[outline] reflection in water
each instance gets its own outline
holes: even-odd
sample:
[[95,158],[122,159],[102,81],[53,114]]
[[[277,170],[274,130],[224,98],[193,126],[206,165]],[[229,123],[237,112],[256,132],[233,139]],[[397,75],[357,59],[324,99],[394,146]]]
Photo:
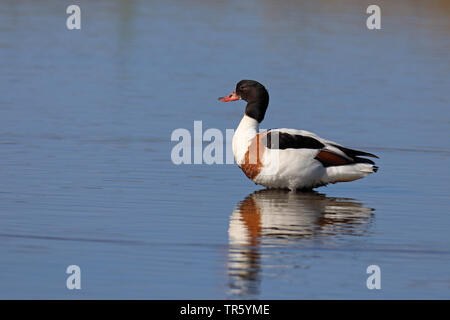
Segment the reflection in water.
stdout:
[[350,199],[342,198],[332,198],[315,192],[307,193],[296,193],[280,190],[262,190],[252,193],[243,200],[233,212],[230,219],[228,269],[230,291],[231,295],[247,296],[258,295],[261,269],[262,248],[274,247],[291,243],[298,243],[299,239],[327,237],[335,235],[361,235],[366,233],[372,219],[372,209]]

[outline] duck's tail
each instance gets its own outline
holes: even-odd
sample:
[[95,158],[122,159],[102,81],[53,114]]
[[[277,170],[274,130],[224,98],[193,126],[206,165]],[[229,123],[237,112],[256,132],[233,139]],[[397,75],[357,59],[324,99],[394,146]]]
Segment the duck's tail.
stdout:
[[356,163],[352,164],[337,166],[331,166],[326,168],[327,179],[329,183],[346,182],[353,181],[364,177],[370,174],[374,173],[378,171],[378,166],[373,164],[365,163]]

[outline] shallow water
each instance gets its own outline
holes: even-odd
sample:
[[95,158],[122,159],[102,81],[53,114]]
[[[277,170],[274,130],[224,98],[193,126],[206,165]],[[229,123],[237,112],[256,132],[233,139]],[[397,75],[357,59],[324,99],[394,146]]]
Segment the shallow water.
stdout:
[[[75,1],[82,9],[82,30],[66,30],[66,4],[59,1],[6,1],[0,14],[0,298],[105,298],[174,299],[271,298],[275,299],[330,298],[450,298],[449,208],[450,104],[450,7],[446,1],[379,2],[382,10],[382,30],[370,32],[365,26],[367,2],[355,1],[182,1]],[[174,165],[171,161],[171,132],[178,127],[192,131],[195,120],[203,120],[203,130],[236,128],[244,109],[243,102],[221,104],[215,98],[231,92],[236,82],[244,78],[260,80],[269,90],[272,100],[262,128],[287,127],[306,129],[348,146],[377,154],[380,172],[362,180],[319,188],[315,193],[295,194],[282,191],[265,191],[245,178],[236,165]],[[66,289],[66,267],[73,264],[81,266],[82,290]],[[382,290],[368,290],[366,284],[368,265],[380,266]]]

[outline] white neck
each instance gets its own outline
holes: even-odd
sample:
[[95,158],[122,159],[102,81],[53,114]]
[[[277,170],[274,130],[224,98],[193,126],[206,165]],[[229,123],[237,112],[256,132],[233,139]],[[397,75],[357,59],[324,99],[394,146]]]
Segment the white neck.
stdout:
[[251,141],[256,135],[259,131],[259,125],[258,121],[246,115],[244,115],[237,128],[233,137],[233,144],[232,142],[233,152],[234,156],[237,163],[240,164],[243,162],[245,154],[247,151]]

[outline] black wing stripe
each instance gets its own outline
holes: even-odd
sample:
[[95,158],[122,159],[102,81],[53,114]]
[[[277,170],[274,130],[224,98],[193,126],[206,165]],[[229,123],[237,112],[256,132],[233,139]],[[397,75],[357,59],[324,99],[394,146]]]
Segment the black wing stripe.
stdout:
[[357,157],[353,157],[353,160],[357,163],[364,163],[373,164],[374,166],[375,162],[369,159]]
[[379,157],[373,154],[357,150],[346,148],[338,145],[332,144],[331,145],[339,149],[343,152],[348,156],[352,158],[359,156],[366,156],[370,157],[379,158]]
[[[326,146],[321,142],[311,137],[299,135],[294,135],[287,133],[275,131],[269,131],[264,138],[263,142],[266,147],[272,149],[282,149],[280,150],[289,149],[299,149],[303,148],[310,149],[320,149]],[[278,138],[278,143],[276,142]]]

